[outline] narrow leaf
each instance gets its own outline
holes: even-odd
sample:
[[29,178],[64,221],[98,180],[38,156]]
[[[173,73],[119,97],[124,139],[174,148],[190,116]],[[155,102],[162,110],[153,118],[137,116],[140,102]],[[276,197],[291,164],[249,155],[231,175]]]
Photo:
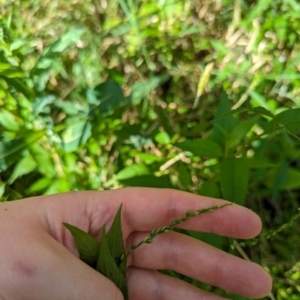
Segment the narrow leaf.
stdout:
[[122,203],[118,210],[111,227],[108,233],[107,234],[107,239],[110,252],[115,260],[120,258],[122,255],[126,255],[126,251],[124,245],[122,229],[121,220]]
[[99,272],[115,283],[115,284],[122,292],[124,296],[125,300],[128,299],[128,295],[126,277],[126,269],[121,271],[118,267],[110,251],[107,236],[105,232],[105,225],[102,230],[102,236],[99,250],[99,254],[96,269]]
[[80,259],[84,261],[86,263],[91,266],[95,267],[97,262],[99,251],[99,244],[95,238],[89,234],[74,226],[67,223],[63,223],[63,224],[71,233],[74,238],[75,243],[80,255]]

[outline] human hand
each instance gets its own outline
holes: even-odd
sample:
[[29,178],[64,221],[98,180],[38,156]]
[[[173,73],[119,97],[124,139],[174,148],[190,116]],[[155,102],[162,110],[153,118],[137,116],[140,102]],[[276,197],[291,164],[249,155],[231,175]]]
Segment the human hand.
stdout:
[[[0,299],[15,300],[99,299],[119,300],[123,299],[122,294],[113,283],[80,260],[72,236],[61,223],[66,222],[82,229],[99,239],[103,225],[109,228],[121,203],[123,203],[122,214],[122,227],[124,240],[128,250],[133,243],[138,242],[148,235],[150,230],[169,224],[176,217],[184,215],[187,210],[195,210],[226,203],[222,200],[212,199],[174,190],[137,188],[128,188],[118,190],[99,192],[78,192],[31,198],[23,200],[0,204],[0,247],[1,251],[0,262]],[[130,300],[143,299],[201,299],[216,300],[224,298],[200,290],[186,283],[157,272],[156,269],[171,269],[200,281],[210,284],[240,295],[253,298],[266,296],[271,288],[271,278],[260,266],[223,252],[202,242],[176,232],[170,232],[156,237],[152,244],[144,245],[137,249],[129,256],[127,277]],[[252,211],[237,205],[231,205],[207,214],[192,218],[180,225],[180,228],[214,233],[237,238],[252,238],[260,232],[262,222]]]

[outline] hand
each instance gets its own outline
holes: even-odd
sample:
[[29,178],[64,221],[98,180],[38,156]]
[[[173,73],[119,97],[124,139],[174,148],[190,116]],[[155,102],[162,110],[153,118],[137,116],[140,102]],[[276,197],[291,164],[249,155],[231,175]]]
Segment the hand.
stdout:
[[[128,188],[118,190],[99,192],[78,192],[31,198],[20,201],[0,203],[0,299],[11,300],[69,300],[95,299],[108,300],[123,300],[122,294],[113,283],[80,260],[72,236],[61,223],[66,222],[72,224],[93,235],[98,239],[103,225],[109,228],[121,203],[123,203],[122,214],[122,226],[125,244],[127,248],[147,236],[150,230],[169,224],[174,218],[184,215],[186,211],[224,204],[223,200],[212,199],[174,190],[139,188]],[[175,299],[198,299],[215,300],[224,298],[200,290],[186,283],[157,272],[156,269],[171,269],[200,281],[210,284],[240,295],[253,298],[266,296],[271,290],[271,277],[258,265],[228,254],[202,242],[176,232],[169,232],[156,237],[153,243],[136,249],[129,258],[127,275],[130,300]],[[179,227],[186,229],[202,231],[238,238],[252,238],[261,231],[261,222],[257,215],[247,209],[237,205],[233,205],[190,219]]]

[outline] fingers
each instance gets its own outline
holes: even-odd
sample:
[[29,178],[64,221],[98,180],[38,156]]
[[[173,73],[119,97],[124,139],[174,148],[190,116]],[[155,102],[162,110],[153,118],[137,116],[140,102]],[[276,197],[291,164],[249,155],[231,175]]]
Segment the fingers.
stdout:
[[[122,300],[123,296],[119,290],[113,283],[80,260],[57,242],[48,236],[46,240],[43,236],[41,240],[31,243],[30,249],[33,253],[27,252],[23,256],[19,255],[17,260],[12,263],[12,274],[5,274],[9,277],[13,279],[10,290],[7,294],[5,299],[44,300],[55,300],[59,299],[70,300],[80,300],[84,299],[95,300]],[[8,288],[7,283],[4,288]]]
[[129,295],[131,300],[141,300],[139,299],[148,300],[170,300],[168,299],[185,300],[187,299],[192,300],[224,300],[225,298],[205,292],[185,282],[179,280],[159,273],[160,272],[135,268],[128,268],[128,281]]
[[[204,197],[180,191],[167,189],[131,188],[113,191],[110,195],[112,201],[117,202],[117,206],[124,201],[123,212],[124,218],[128,225],[132,231],[148,231],[168,224],[179,216],[184,216],[187,210],[192,210],[192,211],[217,205],[222,205],[228,201]],[[179,227],[192,230],[209,232],[238,238],[251,238],[257,235],[261,229],[261,220],[257,215],[248,209],[237,205],[232,205],[219,209],[212,213],[202,214],[197,217],[191,218]]]
[[[176,190],[147,188],[126,188],[117,190],[101,192],[75,192],[50,196],[45,198],[43,211],[47,211],[47,224],[61,224],[62,221],[70,223],[78,227],[95,235],[99,235],[101,228],[105,224],[109,227],[112,222],[118,208],[123,203],[122,217],[123,223],[123,230],[125,237],[133,231],[148,231],[166,225],[179,216],[184,216],[187,210],[196,210],[210,207],[214,205],[223,205],[227,201],[204,197]],[[218,209],[212,213],[202,214],[198,217],[192,218],[179,227],[192,230],[209,232],[239,238],[251,238],[257,235],[261,229],[261,222],[258,216],[248,209],[237,205],[232,205]],[[59,241],[63,238],[59,230],[61,227],[57,225],[57,227],[49,230],[54,237]]]
[[[171,269],[187,276],[223,289],[246,297],[257,298],[265,296],[270,292],[272,283],[269,275],[258,265],[241,259],[232,255],[228,254],[202,242],[178,233],[170,232],[156,237],[152,244],[142,246],[134,251],[130,257],[129,264],[138,268],[151,269]],[[147,234],[138,233],[134,235],[132,242],[135,243],[143,239]]]

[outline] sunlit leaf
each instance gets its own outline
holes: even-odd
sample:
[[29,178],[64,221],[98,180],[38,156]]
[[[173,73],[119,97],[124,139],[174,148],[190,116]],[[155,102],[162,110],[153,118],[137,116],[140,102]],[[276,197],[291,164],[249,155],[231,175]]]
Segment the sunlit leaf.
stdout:
[[37,166],[37,164],[33,157],[30,155],[28,155],[21,159],[16,165],[10,177],[7,182],[10,184],[12,183],[18,178],[33,171]]
[[0,127],[1,125],[5,128],[11,131],[18,131],[20,126],[20,123],[18,122],[16,118],[12,113],[5,109],[0,109]]
[[127,167],[126,167],[117,173],[116,178],[118,180],[122,180],[138,176],[149,174],[149,170],[147,166],[143,164],[134,164]]

